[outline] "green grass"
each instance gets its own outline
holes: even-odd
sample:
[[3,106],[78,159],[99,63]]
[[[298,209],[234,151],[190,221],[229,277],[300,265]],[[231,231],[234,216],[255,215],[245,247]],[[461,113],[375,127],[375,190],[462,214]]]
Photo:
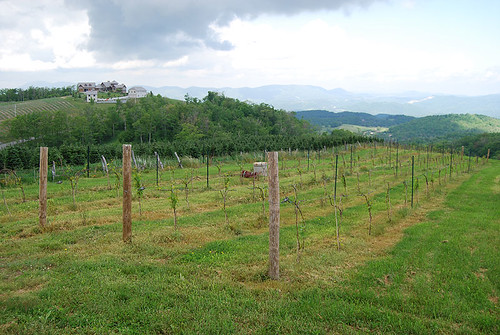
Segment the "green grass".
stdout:
[[[77,207],[73,208],[68,180],[61,184],[49,183],[49,230],[43,233],[37,225],[37,184],[26,185],[27,203],[21,203],[18,188],[11,186],[4,191],[12,216],[0,202],[0,334],[55,334],[274,333],[429,333],[495,334],[499,332],[498,297],[500,280],[499,247],[500,162],[491,160],[485,167],[474,165],[474,175],[458,173],[438,187],[437,180],[427,197],[423,183],[414,210],[404,205],[403,180],[408,180],[408,157],[416,152],[401,151],[402,166],[397,179],[387,165],[386,148],[380,148],[372,161],[372,149],[359,150],[360,161],[355,160],[351,176],[346,152],[347,195],[341,227],[342,249],[338,252],[335,247],[333,210],[329,205],[321,202],[324,192],[322,183],[315,182],[312,165],[307,173],[307,159],[301,158],[302,178],[298,174],[298,154],[287,155],[280,171],[281,197],[293,195],[292,184],[301,184],[298,195],[306,222],[299,235],[306,241],[300,262],[296,263],[295,218],[292,205],[281,204],[280,281],[271,281],[267,275],[268,239],[266,224],[260,221],[261,202],[252,200],[251,181],[237,178],[238,165],[230,162],[223,164],[222,171],[231,175],[228,209],[231,228],[225,226],[219,191],[223,180],[211,166],[211,189],[205,189],[204,166],[192,169],[196,177],[190,197],[190,209],[186,207],[180,181],[185,172],[163,172],[160,190],[155,187],[155,172],[143,172],[142,179],[146,186],[142,218],[138,215],[137,202],[134,198],[133,243],[121,243],[121,201],[114,190],[108,190],[106,177],[80,179]],[[172,182],[179,188],[179,231],[173,231],[172,211],[165,191]],[[356,175],[359,171],[361,191],[369,193],[373,203],[374,225],[373,236],[367,235],[368,215],[363,199],[357,195]],[[329,191],[332,186],[332,158],[324,153],[321,162],[315,161],[317,178],[326,177]],[[388,180],[391,184],[392,221],[387,220],[385,190]],[[441,154],[434,154],[431,170],[442,168]],[[421,157],[418,174],[427,172]],[[340,182],[338,194],[344,193]]]
[[372,132],[376,134],[383,132],[385,132],[390,128],[384,127],[366,127],[357,125],[343,124],[344,125],[334,128],[337,129],[342,129],[350,131],[355,133],[362,134],[366,134]]

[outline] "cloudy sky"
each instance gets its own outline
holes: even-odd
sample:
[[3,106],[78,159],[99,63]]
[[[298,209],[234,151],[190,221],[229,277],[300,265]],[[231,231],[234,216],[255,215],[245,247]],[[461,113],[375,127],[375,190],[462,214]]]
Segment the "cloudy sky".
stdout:
[[321,86],[328,89],[340,87],[353,92],[373,92],[394,93],[406,91],[476,95],[500,93],[500,1],[496,0],[167,0],[0,0],[0,87],[17,87],[35,81],[67,82],[116,80],[130,86],[137,85],[160,86],[254,87],[272,84],[296,84]]

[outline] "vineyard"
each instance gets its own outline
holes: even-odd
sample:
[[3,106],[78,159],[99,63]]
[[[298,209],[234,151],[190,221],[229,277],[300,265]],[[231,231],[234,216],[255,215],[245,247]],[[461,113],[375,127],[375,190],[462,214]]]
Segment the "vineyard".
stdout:
[[21,115],[28,114],[34,112],[51,111],[66,110],[74,107],[70,99],[62,98],[50,98],[46,99],[36,100],[31,101],[11,103],[0,103],[0,122],[1,122],[7,119],[15,117],[17,115]]
[[[262,153],[243,153],[235,157],[181,158],[182,168],[173,160],[158,164],[154,157],[137,157],[133,178],[132,243],[124,244],[121,240],[122,186],[121,160],[92,165],[88,173],[83,166],[70,168],[53,163],[54,175],[49,174],[47,227],[38,226],[38,176],[36,170],[2,175],[1,233],[2,305],[1,330],[5,333],[64,333],[77,327],[76,333],[105,333],[111,330],[121,333],[152,333],[197,332],[208,329],[212,332],[296,332],[298,327],[314,333],[359,331],[427,333],[436,330],[454,333],[455,325],[447,321],[461,322],[465,333],[498,331],[498,315],[485,315],[479,308],[471,319],[458,321],[456,313],[469,313],[470,306],[463,302],[456,309],[448,307],[462,297],[444,296],[435,301],[435,307],[422,310],[422,298],[411,293],[409,298],[396,296],[406,304],[404,313],[396,308],[381,307],[382,311],[363,305],[374,299],[389,301],[387,295],[400,279],[396,269],[377,278],[376,289],[366,296],[349,286],[357,269],[367,261],[383,256],[403,235],[404,229],[424,220],[426,212],[439,209],[447,195],[496,162],[486,158],[468,157],[462,152],[436,152],[423,148],[358,143],[315,151],[279,151],[279,166],[281,210],[280,246],[281,280],[272,282],[267,276],[268,256],[268,186],[266,177],[243,178],[240,171],[252,171],[253,163],[266,159]],[[324,324],[326,306],[316,310],[325,298],[319,289],[334,293],[344,314],[335,313],[335,319]],[[431,283],[426,274],[415,268],[404,270],[418,290],[426,290]],[[295,307],[281,315],[281,322],[268,308],[287,301]],[[490,299],[483,308],[498,308],[498,302]],[[366,302],[356,307],[348,299],[359,299]],[[287,319],[288,312],[298,319]],[[419,317],[409,317],[405,313],[413,313]],[[310,308],[318,314],[309,315]],[[363,322],[359,313],[366,314]]]
[[[48,98],[46,99],[35,100],[20,102],[0,102],[0,132],[5,135],[7,134],[8,130],[3,121],[13,118],[18,115],[23,115],[35,112],[37,112],[67,110],[74,109],[74,106],[72,100],[65,98]],[[5,140],[4,136],[0,136],[0,140]]]

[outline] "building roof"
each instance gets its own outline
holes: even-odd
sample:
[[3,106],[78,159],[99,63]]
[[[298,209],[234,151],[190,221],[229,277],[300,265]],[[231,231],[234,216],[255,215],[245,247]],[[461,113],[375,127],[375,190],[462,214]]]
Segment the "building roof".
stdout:
[[95,82],[80,82],[76,85],[79,86],[83,86],[90,87],[95,86]]
[[130,88],[129,87],[129,91],[134,90],[139,92],[140,91],[147,92],[145,88],[139,86],[135,86]]

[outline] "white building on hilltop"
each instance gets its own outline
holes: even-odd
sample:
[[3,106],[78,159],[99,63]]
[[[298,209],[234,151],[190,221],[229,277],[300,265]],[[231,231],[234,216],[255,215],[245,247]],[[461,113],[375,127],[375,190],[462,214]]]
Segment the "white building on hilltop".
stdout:
[[86,100],[87,102],[91,102],[92,101],[97,102],[98,98],[98,91],[96,90],[93,90],[85,92],[86,96]]
[[147,96],[147,92],[145,88],[137,86],[133,86],[135,87],[130,88],[128,92],[128,97],[131,98],[142,98]]

